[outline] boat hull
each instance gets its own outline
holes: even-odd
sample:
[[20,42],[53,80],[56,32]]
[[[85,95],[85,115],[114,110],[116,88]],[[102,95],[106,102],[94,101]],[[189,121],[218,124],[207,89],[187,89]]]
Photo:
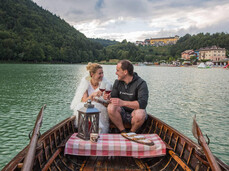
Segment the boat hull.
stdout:
[[[90,169],[97,170],[202,170],[204,171],[211,170],[210,166],[205,156],[201,151],[201,147],[197,144],[176,130],[160,120],[150,115],[149,115],[148,119],[138,131],[138,133],[148,134],[157,133],[166,144],[167,148],[166,156],[141,159],[129,157],[103,157],[81,156],[64,155],[64,147],[66,142],[73,133],[77,132],[77,130],[74,126],[75,117],[73,116],[63,121],[46,132],[39,138],[33,167],[33,170],[92,170]],[[28,149],[28,145],[4,167],[2,171],[11,170],[21,170],[26,153]],[[229,170],[229,166],[222,162],[221,160],[217,159],[218,164],[222,170]],[[112,124],[110,126],[110,133],[119,133],[118,129]],[[131,127],[129,125],[125,125],[127,129]]]

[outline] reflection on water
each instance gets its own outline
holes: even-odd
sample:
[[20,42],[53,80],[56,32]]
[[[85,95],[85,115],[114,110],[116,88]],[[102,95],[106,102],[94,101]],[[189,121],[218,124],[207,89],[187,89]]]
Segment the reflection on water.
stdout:
[[[147,81],[150,93],[149,101],[147,111],[151,114],[161,119],[195,141],[191,133],[192,117],[197,114],[197,120],[204,133],[208,135],[211,140],[210,148],[216,156],[222,159],[229,165],[229,148],[228,144],[229,140],[229,117],[228,113],[229,109],[229,78],[228,76],[229,70],[219,69],[209,69],[203,70],[195,68],[175,67],[168,67],[136,66],[135,69],[141,77]],[[29,141],[28,134],[33,128],[36,117],[41,107],[45,104],[47,104],[41,131],[42,133],[70,115],[73,115],[69,107],[77,86],[83,76],[87,73],[84,65],[52,65],[30,64],[0,64],[0,155],[0,169],[21,150],[22,150]],[[104,71],[106,78],[112,82],[116,79],[115,70],[115,66],[104,66]]]

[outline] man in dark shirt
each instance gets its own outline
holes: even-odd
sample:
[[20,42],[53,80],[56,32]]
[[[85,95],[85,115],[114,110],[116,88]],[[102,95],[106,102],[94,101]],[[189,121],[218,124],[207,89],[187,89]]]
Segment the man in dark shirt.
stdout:
[[126,60],[122,60],[117,63],[116,69],[116,74],[118,78],[115,82],[112,89],[110,101],[111,102],[108,106],[108,111],[109,117],[113,123],[117,126],[120,132],[126,132],[123,122],[124,123],[128,122],[131,123],[131,128],[130,132],[134,132],[141,127],[145,120],[147,116],[146,112],[146,108],[148,100],[148,88],[146,82],[137,75],[137,73],[133,72],[133,66],[130,61]]

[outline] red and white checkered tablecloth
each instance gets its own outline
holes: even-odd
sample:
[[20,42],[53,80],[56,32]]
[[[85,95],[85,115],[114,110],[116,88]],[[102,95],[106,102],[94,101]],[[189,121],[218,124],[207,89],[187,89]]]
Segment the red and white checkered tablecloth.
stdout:
[[166,154],[166,146],[159,136],[156,134],[140,134],[151,140],[154,142],[154,145],[152,146],[145,145],[137,143],[133,141],[131,141],[125,138],[120,134],[100,134],[100,138],[99,138],[97,143],[94,143],[89,140],[88,142],[77,137],[77,133],[74,133],[67,142],[65,146],[65,154],[75,155],[88,156],[123,156],[141,158],[153,157],[157,156],[161,156]]

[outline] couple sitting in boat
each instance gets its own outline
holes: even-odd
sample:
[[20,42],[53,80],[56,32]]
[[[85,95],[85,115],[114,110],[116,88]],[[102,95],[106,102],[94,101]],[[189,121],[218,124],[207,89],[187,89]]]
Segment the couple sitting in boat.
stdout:
[[[117,127],[121,132],[127,132],[124,126],[124,123],[130,123],[131,127],[130,132],[136,132],[138,128],[140,128],[146,119],[147,119],[146,108],[148,100],[148,90],[146,82],[137,75],[133,70],[134,70],[133,66],[131,62],[127,60],[122,60],[117,63],[116,69],[116,74],[119,78],[114,82],[112,90],[110,94],[106,94],[102,97],[107,100],[108,98],[110,102],[107,108],[101,104],[93,101],[93,103],[97,109],[101,111],[100,116],[99,133],[108,133],[109,127],[109,118]],[[104,78],[103,69],[101,65],[94,63],[90,63],[87,65],[87,69],[89,72],[89,76],[84,77],[81,82],[76,91],[75,96],[71,104],[71,109],[74,110],[74,115],[76,115],[76,121],[75,123],[77,127],[78,121],[78,111],[84,104],[88,99],[94,100],[98,96],[102,96],[103,92],[99,90],[99,87],[102,82],[106,82],[106,85],[110,83]]]

